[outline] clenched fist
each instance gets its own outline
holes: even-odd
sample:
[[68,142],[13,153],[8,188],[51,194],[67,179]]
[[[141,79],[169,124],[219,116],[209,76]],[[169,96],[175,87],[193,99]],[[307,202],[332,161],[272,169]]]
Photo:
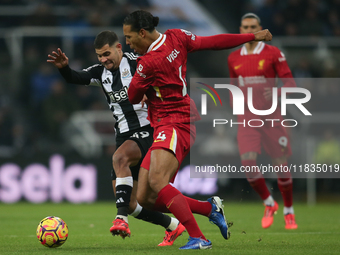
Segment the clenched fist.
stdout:
[[255,37],[255,41],[271,41],[272,39],[272,35],[268,29],[264,29],[266,30],[262,30],[258,32],[254,33]]

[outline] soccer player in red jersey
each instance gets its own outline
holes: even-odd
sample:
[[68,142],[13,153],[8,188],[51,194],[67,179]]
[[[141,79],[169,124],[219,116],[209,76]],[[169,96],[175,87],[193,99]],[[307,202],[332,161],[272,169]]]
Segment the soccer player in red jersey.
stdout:
[[[272,103],[272,88],[276,86],[275,77],[277,76],[283,81],[283,87],[295,87],[296,85],[283,53],[276,47],[268,45],[263,42],[252,41],[247,43],[241,48],[231,53],[228,58],[228,66],[232,83],[237,84],[246,96],[247,94],[247,88],[252,86],[253,92],[253,104],[255,109],[262,110],[266,110],[270,108]],[[287,157],[291,155],[291,149],[287,133],[284,127],[280,125],[282,118],[279,107],[269,116],[259,116],[252,113],[246,106],[244,115],[238,115],[238,122],[246,123],[251,119],[276,119],[281,121],[271,122],[267,122],[261,127],[252,127],[239,125],[237,137],[242,166],[256,167],[256,163],[257,155],[261,153],[261,144],[271,158],[273,166],[287,166]],[[262,220],[262,227],[267,228],[271,226],[273,222],[273,215],[278,209],[278,204],[274,200],[267,187],[264,179],[258,168],[258,173],[245,173],[250,184],[263,200],[265,205],[265,211]],[[278,173],[278,185],[282,195],[284,203],[284,216],[286,229],[297,229],[293,207],[292,178],[290,173],[282,171]],[[259,18],[256,14],[248,13],[241,18],[240,34],[255,33],[262,29]],[[278,96],[281,96],[281,89],[278,87]]]
[[175,188],[168,183],[173,181],[182,161],[189,151],[195,139],[195,127],[194,122],[200,119],[197,109],[193,101],[187,94],[186,71],[187,53],[202,50],[220,50],[230,48],[252,40],[271,40],[271,33],[266,29],[255,34],[251,33],[239,35],[226,34],[204,37],[197,36],[188,31],[177,29],[171,29],[162,34],[155,29],[160,19],[145,11],[136,11],[126,17],[123,24],[123,31],[128,45],[142,56],[137,59],[137,68],[129,87],[128,94],[131,103],[140,102],[146,94],[148,106],[148,117],[154,129],[154,141],[142,163],[139,175],[139,185],[137,193],[137,198],[140,203],[145,206],[154,204],[155,209],[165,211],[169,210],[186,228],[190,236],[188,243],[179,249],[204,249],[211,248],[211,242],[205,238],[198,226],[192,212],[205,210],[213,208],[208,214],[211,221],[220,227],[223,236],[227,239],[227,228],[224,215],[220,213],[222,208],[215,204],[221,204],[220,198],[210,203],[190,200],[185,197]]

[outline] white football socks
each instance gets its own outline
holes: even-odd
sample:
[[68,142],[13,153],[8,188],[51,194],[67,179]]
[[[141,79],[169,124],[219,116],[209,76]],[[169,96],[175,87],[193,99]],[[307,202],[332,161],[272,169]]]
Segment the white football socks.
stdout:
[[267,206],[274,206],[274,200],[272,196],[270,195],[267,199],[263,200],[264,204]]
[[292,205],[291,207],[284,207],[283,211],[284,215],[290,214],[294,214],[294,210]]
[[139,205],[141,204],[137,203],[137,205],[135,209],[130,215],[134,217],[137,217],[140,213],[142,211],[143,207]]
[[171,221],[168,227],[167,228],[167,229],[172,231],[176,229],[179,223],[179,221],[175,218],[171,217]]

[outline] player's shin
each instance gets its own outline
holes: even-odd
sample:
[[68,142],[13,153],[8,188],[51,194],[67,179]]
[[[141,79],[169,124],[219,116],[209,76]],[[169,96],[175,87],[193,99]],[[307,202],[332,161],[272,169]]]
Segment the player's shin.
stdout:
[[199,228],[196,221],[184,196],[175,188],[168,183],[158,194],[157,202],[165,204],[166,206],[174,215],[185,227],[189,233],[190,237],[202,238],[206,240],[203,234]]
[[[169,216],[164,214],[160,212],[148,210],[149,209],[144,208],[137,203],[136,209],[130,214],[132,216],[138,219],[152,223],[158,225],[160,225],[167,229],[170,228],[170,230],[174,230],[177,226],[178,224],[178,220],[174,218],[169,217]],[[174,224],[170,224],[172,223],[172,218],[173,220]]]
[[115,218],[120,218],[126,220],[124,221],[128,222],[127,215],[128,215],[129,207],[130,200],[133,186],[133,180],[132,176],[128,176],[128,177],[121,178],[117,178],[116,181],[116,197],[117,217]]

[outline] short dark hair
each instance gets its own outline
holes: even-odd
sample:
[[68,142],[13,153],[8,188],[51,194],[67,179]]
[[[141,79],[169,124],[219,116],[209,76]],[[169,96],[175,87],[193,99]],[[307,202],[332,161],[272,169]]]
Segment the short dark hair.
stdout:
[[96,37],[94,41],[94,47],[95,49],[99,49],[106,45],[107,43],[110,47],[112,46],[117,42],[119,41],[116,33],[112,31],[110,31],[106,30],[108,31],[103,31],[99,33]]
[[241,23],[244,19],[249,18],[253,18],[257,20],[260,25],[261,25],[261,21],[260,19],[256,14],[252,13],[247,13],[243,15],[241,19]]
[[138,32],[142,29],[144,29],[150,32],[154,31],[155,27],[158,25],[159,21],[159,17],[155,17],[149,12],[143,10],[139,10],[129,14],[124,20],[123,24],[126,25],[131,25],[131,31]]

